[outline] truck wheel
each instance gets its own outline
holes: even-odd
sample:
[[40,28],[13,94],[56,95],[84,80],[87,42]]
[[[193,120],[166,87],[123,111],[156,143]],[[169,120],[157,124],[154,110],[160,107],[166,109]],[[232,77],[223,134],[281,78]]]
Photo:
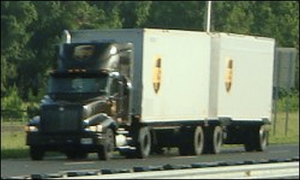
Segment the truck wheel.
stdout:
[[259,142],[258,140],[255,144],[255,149],[258,151],[262,151],[266,150],[266,149],[268,145],[269,132],[265,130],[263,126],[261,126],[261,129],[260,127],[258,138],[259,136]]
[[144,158],[148,157],[151,151],[151,144],[152,138],[151,140],[151,135],[150,131],[148,127],[143,127],[141,128],[140,128],[137,141],[136,148],[136,153],[138,158]]
[[201,126],[197,126],[196,128],[190,129],[182,129],[182,132],[180,133],[181,137],[179,147],[179,154],[182,155],[198,155],[202,154],[203,150],[204,142],[204,137],[203,130]]
[[211,153],[216,154],[217,154],[221,152],[221,147],[223,143],[223,131],[221,127],[220,126],[216,126],[214,129],[213,142],[213,152]]
[[29,152],[30,150],[30,156],[32,160],[42,160],[45,154],[45,152],[41,147],[35,146],[31,146]]
[[253,129],[255,130],[250,131],[247,133],[248,137],[245,142],[244,144],[245,150],[248,152],[255,151],[263,151],[267,148],[268,142],[268,138],[269,136],[268,131],[265,130],[263,125],[258,128]]
[[115,146],[115,136],[113,130],[110,128],[108,128],[105,133],[104,136],[105,142],[104,144],[100,146],[98,153],[98,159],[101,160],[110,160],[113,155],[114,150]]
[[221,147],[223,143],[223,131],[221,127],[219,126],[214,126],[216,127],[208,128],[205,132],[205,136],[204,153],[209,154],[217,154],[221,152]]

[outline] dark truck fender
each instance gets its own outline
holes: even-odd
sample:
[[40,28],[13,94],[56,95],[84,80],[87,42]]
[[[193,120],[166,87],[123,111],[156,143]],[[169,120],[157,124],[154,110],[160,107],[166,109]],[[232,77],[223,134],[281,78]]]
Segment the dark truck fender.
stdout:
[[112,128],[115,132],[117,125],[117,124],[114,119],[107,115],[108,114],[102,113],[100,114],[98,114],[91,117],[83,121],[85,121],[86,122],[85,127],[89,126],[98,125],[102,125],[104,131],[105,130],[108,128]]

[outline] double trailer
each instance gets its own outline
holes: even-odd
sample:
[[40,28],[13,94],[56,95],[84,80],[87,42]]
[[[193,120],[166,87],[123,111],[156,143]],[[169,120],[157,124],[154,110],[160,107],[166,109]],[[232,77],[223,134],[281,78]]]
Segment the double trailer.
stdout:
[[127,119],[118,125],[114,131],[115,141],[115,150],[128,157],[132,156],[144,158],[153,153],[162,153],[164,147],[178,147],[179,155],[199,155],[203,153],[210,153],[215,154],[220,152],[222,144],[243,144],[246,151],[264,151],[268,144],[268,135],[271,123],[273,70],[275,40],[270,38],[224,33],[211,33],[192,31],[157,29],[147,29],[86,30],[70,31],[69,43],[112,42],[117,43],[132,43],[132,52],[127,71],[127,78],[130,83]]

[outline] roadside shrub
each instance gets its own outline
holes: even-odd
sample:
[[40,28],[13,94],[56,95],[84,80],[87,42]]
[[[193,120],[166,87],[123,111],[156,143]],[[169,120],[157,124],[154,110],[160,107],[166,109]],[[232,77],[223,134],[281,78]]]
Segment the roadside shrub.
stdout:
[[27,107],[27,115],[29,119],[30,119],[39,114],[39,107],[40,97],[41,95],[39,94],[38,96],[34,96],[32,92],[32,90],[30,90],[29,93]]
[[299,91],[295,89],[291,89],[290,91],[285,90],[281,90],[280,93],[279,99],[278,99],[276,104],[277,106],[277,110],[283,112],[283,111],[294,112],[299,110]]
[[1,98],[1,119],[5,120],[9,120],[12,118],[18,121],[23,121],[23,120],[26,116],[26,107],[22,100],[19,96],[18,94],[17,87],[14,85],[7,90],[7,94],[5,97]]

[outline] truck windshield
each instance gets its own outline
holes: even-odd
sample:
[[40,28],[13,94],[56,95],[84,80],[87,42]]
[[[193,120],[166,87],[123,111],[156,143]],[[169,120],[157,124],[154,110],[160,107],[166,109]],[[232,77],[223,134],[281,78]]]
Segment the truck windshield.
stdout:
[[101,95],[103,95],[105,92],[108,76],[106,75],[96,76],[90,76],[84,75],[86,76],[78,75],[68,75],[64,76],[60,75],[54,75],[50,77],[48,85],[48,93],[51,95],[55,95],[56,98],[61,99],[69,99],[73,97],[75,98],[80,95],[81,97],[86,96],[86,98],[89,98]]

